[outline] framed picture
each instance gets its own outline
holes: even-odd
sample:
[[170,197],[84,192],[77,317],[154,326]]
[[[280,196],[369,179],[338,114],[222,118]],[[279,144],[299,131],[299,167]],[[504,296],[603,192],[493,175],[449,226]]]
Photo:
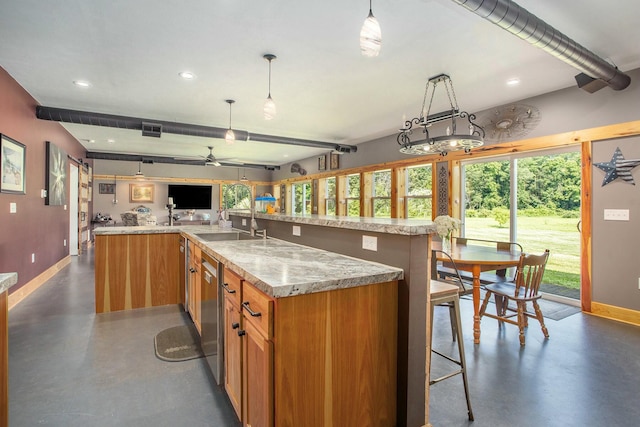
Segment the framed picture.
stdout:
[[321,171],[325,171],[326,169],[326,156],[324,155],[318,157],[318,170]]
[[331,170],[338,169],[339,167],[339,161],[340,155],[336,153],[330,153],[330,168]]
[[116,184],[112,183],[99,183],[98,187],[99,189],[99,194],[115,194],[116,186]]
[[68,158],[66,152],[47,140],[46,145],[46,168],[45,177],[47,192],[45,199],[45,205],[56,206],[67,204],[66,195],[68,168]]
[[0,134],[1,143],[0,152],[1,177],[0,180],[0,191],[5,193],[26,194],[26,147],[22,144],[4,135]]
[[153,203],[154,199],[154,184],[129,184],[130,194],[130,202],[135,203],[144,202]]

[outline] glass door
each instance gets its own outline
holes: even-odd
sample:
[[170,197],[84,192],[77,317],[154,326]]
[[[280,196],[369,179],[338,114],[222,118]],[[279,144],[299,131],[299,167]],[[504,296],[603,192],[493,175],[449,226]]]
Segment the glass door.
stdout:
[[542,291],[572,298],[579,299],[580,277],[580,234],[579,230],[581,191],[581,163],[579,150],[566,150],[495,158],[486,161],[463,164],[463,190],[465,203],[462,212],[463,225],[462,236],[469,238],[519,242],[525,252],[541,253],[546,249],[550,249],[550,256],[544,275]]

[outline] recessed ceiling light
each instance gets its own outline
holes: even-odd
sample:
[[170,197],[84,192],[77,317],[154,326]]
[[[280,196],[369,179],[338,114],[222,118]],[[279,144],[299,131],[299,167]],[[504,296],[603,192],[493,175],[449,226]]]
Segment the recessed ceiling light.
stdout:
[[186,80],[192,80],[196,78],[196,75],[193,73],[189,71],[184,71],[179,73],[179,76]]
[[288,154],[284,154],[284,155],[282,156],[286,158],[290,156]]
[[72,82],[74,83],[73,84],[80,87],[87,88],[91,86],[91,83],[87,81],[81,80],[76,80]]
[[89,139],[88,141],[89,143],[94,144],[96,141],[93,139]]
[[519,84],[520,83],[520,79],[518,78],[510,78],[512,79],[508,79],[506,83],[509,86],[515,86]]
[[115,140],[113,139],[107,139],[107,143],[111,144],[115,143]]

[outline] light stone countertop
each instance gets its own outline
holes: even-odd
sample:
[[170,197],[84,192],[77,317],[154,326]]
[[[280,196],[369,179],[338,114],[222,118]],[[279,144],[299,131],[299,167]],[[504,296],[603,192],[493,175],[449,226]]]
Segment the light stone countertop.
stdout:
[[[322,215],[294,215],[257,213],[253,216],[257,219],[262,219],[295,223],[357,230],[382,233],[404,235],[423,235],[437,232],[435,225],[431,220],[389,218],[357,217]],[[229,216],[252,217],[249,211],[228,211]]]
[[204,250],[227,267],[268,295],[277,298],[353,287],[403,279],[403,270],[398,268],[292,243],[276,239],[270,238],[253,240],[206,242]]
[[237,230],[227,229],[221,229],[216,225],[181,225],[179,226],[113,226],[100,227],[93,230],[93,235],[113,235],[136,234],[157,234],[174,233],[189,232],[193,233],[216,232],[234,232]]
[[140,226],[102,227],[94,231],[96,235],[154,234],[163,233],[182,233],[195,242],[208,254],[268,295],[276,298],[379,283],[403,279],[403,270],[398,268],[275,239],[206,241],[198,237],[198,233],[247,233],[241,230],[221,229],[216,225],[211,226]]
[[14,273],[0,273],[0,293],[2,293],[6,291],[10,288],[17,283],[17,279],[18,277],[17,273],[13,272]]

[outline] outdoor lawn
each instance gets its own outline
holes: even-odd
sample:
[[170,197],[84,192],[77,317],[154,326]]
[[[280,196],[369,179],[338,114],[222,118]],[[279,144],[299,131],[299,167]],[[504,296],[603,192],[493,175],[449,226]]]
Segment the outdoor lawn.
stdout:
[[[541,253],[546,249],[550,249],[550,256],[542,282],[564,286],[575,289],[580,289],[580,235],[577,229],[578,218],[564,218],[552,216],[534,217],[528,217],[518,216],[518,243],[522,244],[524,252]],[[509,231],[508,224],[500,227],[495,218],[474,218],[466,217],[465,222],[465,236],[469,238],[509,241]]]

